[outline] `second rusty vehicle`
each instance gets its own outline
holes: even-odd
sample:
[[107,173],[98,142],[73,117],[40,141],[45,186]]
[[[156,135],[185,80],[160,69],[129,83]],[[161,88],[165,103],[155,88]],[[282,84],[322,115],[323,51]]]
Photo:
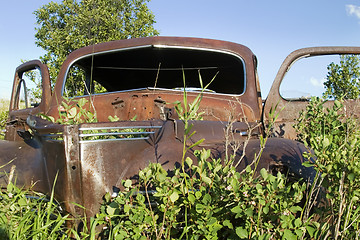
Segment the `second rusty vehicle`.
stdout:
[[[257,59],[250,49],[240,44],[216,40],[192,38],[160,37],[122,40],[99,44],[77,50],[70,54],[62,66],[52,91],[47,66],[37,60],[24,63],[16,69],[5,140],[0,141],[0,165],[12,161],[4,170],[9,172],[11,165],[16,165],[17,183],[28,187],[35,183],[34,190],[46,193],[50,192],[56,175],[58,179],[55,186],[55,197],[64,205],[66,210],[73,214],[83,214],[81,209],[72,203],[77,203],[85,207],[88,216],[92,216],[97,212],[104,194],[120,187],[121,180],[133,177],[151,162],[161,163],[165,169],[171,169],[181,160],[184,126],[174,108],[174,103],[183,99],[184,89],[190,102],[201,93],[202,97],[199,112],[203,112],[203,120],[193,121],[193,129],[197,132],[189,141],[195,142],[202,138],[206,139],[197,147],[211,149],[213,157],[225,158],[228,144],[235,141],[240,143],[250,139],[246,149],[240,148],[236,153],[240,156],[245,155],[239,169],[250,163],[260,147],[258,136],[265,132],[270,109],[276,105],[280,108],[286,106],[275,124],[275,134],[281,132],[280,136],[275,136],[269,139],[260,160],[259,168],[264,167],[270,171],[288,171],[298,177],[311,178],[314,172],[302,166],[302,153],[307,149],[300,143],[292,140],[295,136],[291,125],[300,109],[305,108],[306,100],[292,101],[281,98],[278,89],[282,79],[292,62],[304,56],[338,53],[343,54],[351,54],[360,53],[360,48],[312,48],[296,51],[287,58],[280,70],[267,99],[263,104],[257,73]],[[69,104],[86,103],[87,110],[97,115],[97,122],[74,124],[60,124],[42,119],[39,114],[46,115],[55,119],[59,119],[59,110],[65,98],[71,100]],[[34,69],[38,69],[42,82],[42,97],[35,102],[30,103],[24,79],[26,72]],[[200,86],[199,75],[205,85],[215,78],[204,92]],[[25,104],[21,104],[23,92]],[[8,180],[3,177],[3,185]],[[110,121],[109,116],[117,121]]]

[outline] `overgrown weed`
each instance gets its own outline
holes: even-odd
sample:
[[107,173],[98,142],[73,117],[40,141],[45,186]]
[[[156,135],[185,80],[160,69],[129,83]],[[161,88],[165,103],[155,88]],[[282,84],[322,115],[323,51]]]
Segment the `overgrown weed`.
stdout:
[[[359,198],[360,176],[360,134],[356,120],[347,116],[340,101],[335,101],[333,107],[325,108],[323,99],[312,99],[306,110],[302,112],[295,127],[298,132],[298,139],[312,150],[304,156],[310,160],[304,164],[314,168],[318,173],[310,189],[304,181],[290,182],[285,175],[279,173],[272,175],[264,169],[256,169],[269,134],[260,137],[260,151],[254,158],[253,163],[239,173],[236,168],[242,159],[235,159],[235,153],[241,148],[245,148],[255,127],[248,123],[248,139],[244,142],[235,142],[230,134],[226,137],[226,161],[212,158],[210,150],[203,149],[194,151],[195,160],[185,155],[188,150],[199,145],[202,140],[189,144],[188,140],[193,134],[191,120],[200,120],[202,115],[198,113],[202,93],[190,104],[184,93],[184,103],[176,103],[177,111],[185,126],[183,139],[184,149],[180,167],[167,171],[160,164],[152,163],[138,174],[139,178],[137,182],[122,180],[123,191],[114,197],[107,193],[98,215],[91,218],[75,219],[60,210],[52,195],[48,198],[28,190],[18,188],[10,180],[6,191],[1,192],[0,207],[0,236],[4,239],[92,239],[99,237],[105,239],[296,239],[358,239],[360,218]],[[72,106],[68,105],[68,112],[64,111],[64,120],[74,118],[80,111],[75,113]],[[80,221],[84,227],[80,232],[74,227],[69,227],[64,223],[75,220]],[[319,193],[324,194],[325,204],[318,205]],[[226,133],[233,133],[231,126],[235,120],[230,119]],[[272,120],[269,129],[277,116],[275,109],[271,111]],[[259,176],[254,174],[258,170]]]
[[[256,177],[257,165],[267,141],[268,135],[260,137],[260,151],[254,158],[253,163],[246,168],[242,173],[237,172],[236,167],[241,159],[235,161],[235,153],[228,153],[225,162],[220,159],[211,158],[210,150],[194,150],[195,160],[184,156],[188,150],[199,145],[203,140],[188,145],[187,140],[194,134],[190,120],[199,120],[200,114],[196,114],[199,109],[202,91],[192,103],[188,104],[185,91],[184,96],[184,106],[179,102],[176,109],[185,126],[183,140],[184,147],[181,167],[166,171],[160,164],[152,163],[146,168],[139,172],[139,180],[135,183],[130,180],[123,180],[122,185],[124,190],[113,199],[110,194],[105,195],[106,200],[97,216],[106,227],[103,233],[106,239],[280,239],[298,239],[305,235],[312,235],[316,226],[309,221],[302,221],[300,214],[302,210],[300,206],[306,187],[306,182],[289,183],[285,176],[279,173],[275,176],[270,174],[264,169],[260,169],[260,176]],[[237,142],[232,145],[231,136],[228,136],[228,147],[234,151],[240,150],[241,145],[246,148],[246,143]],[[270,115],[276,119],[275,109]],[[248,129],[250,135],[254,127]],[[231,129],[231,120],[228,128]]]
[[9,106],[10,102],[9,101],[4,99],[0,99],[0,140],[4,139],[5,133],[5,129],[6,123],[8,119],[8,114]]
[[[320,221],[316,236],[322,239],[332,238],[333,239],[359,239],[360,231],[360,208],[359,210],[360,201],[360,133],[358,120],[351,116],[347,115],[342,101],[335,100],[333,106],[329,107],[324,106],[325,101],[319,98],[312,98],[305,111],[301,112],[296,125],[299,140],[303,141],[312,151],[304,156],[310,159],[316,159],[316,161],[310,161],[305,164],[308,166],[314,167],[317,172],[317,181],[314,186],[321,186],[325,196],[326,203],[318,213]],[[317,201],[314,196],[311,201]]]
[[45,195],[33,191],[30,189],[22,189],[17,187],[11,176],[9,176],[9,180],[6,191],[2,191],[0,194],[1,198],[0,203],[0,213],[1,239],[65,239],[67,230],[65,226],[65,222],[68,218],[68,215],[61,216],[62,211],[60,206],[55,201],[52,193],[48,199]]

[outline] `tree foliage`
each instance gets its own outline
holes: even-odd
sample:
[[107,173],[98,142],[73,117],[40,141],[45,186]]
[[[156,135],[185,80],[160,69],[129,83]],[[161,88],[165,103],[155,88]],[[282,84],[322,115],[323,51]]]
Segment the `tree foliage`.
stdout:
[[90,45],[108,41],[158,35],[158,31],[154,29],[153,25],[155,22],[154,15],[149,9],[147,5],[148,0],[64,0],[60,3],[52,2],[43,6],[34,12],[38,26],[36,29],[36,45],[42,48],[47,52],[40,59],[49,66],[50,76],[53,84],[63,62],[69,53],[79,48]]
[[327,79],[324,83],[325,89],[324,96],[325,98],[344,99],[355,99],[359,98],[360,94],[360,67],[359,65],[360,61],[359,56],[355,55],[341,55],[340,58],[340,65],[333,62],[328,66],[328,70]]

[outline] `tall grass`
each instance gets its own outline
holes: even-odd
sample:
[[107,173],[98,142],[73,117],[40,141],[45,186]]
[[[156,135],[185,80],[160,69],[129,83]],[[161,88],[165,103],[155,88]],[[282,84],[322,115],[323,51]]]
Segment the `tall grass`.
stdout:
[[[10,175],[6,191],[1,191],[0,210],[0,239],[58,239],[63,238],[66,234],[65,222],[69,215],[61,216],[61,209],[58,204],[54,201],[53,194],[48,198],[42,194],[34,192],[28,189],[23,189],[16,187],[15,183],[12,182],[12,178]],[[13,171],[9,174],[12,175]]]
[[[95,230],[93,223],[97,223],[95,219],[91,219],[90,225],[85,217],[76,219],[69,214],[63,211],[59,203],[55,201],[53,192],[48,196],[41,193],[35,192],[30,189],[23,189],[16,186],[16,182],[12,182],[13,176],[8,177],[9,182],[6,189],[0,192],[0,240],[7,240],[18,239],[25,240],[30,239],[34,240],[71,239],[94,239],[99,234]],[[79,225],[83,226],[80,231],[78,228]],[[90,230],[87,226],[93,227]],[[13,172],[9,175],[14,175]],[[74,224],[75,222],[80,225]]]
[[0,140],[4,138],[5,132],[5,125],[8,117],[9,103],[10,103],[9,100],[1,99],[0,100]]

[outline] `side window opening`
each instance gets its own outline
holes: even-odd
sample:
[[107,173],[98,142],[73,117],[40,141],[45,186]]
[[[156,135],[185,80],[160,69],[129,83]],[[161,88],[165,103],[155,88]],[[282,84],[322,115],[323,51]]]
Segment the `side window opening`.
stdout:
[[[280,86],[280,94],[284,99],[291,100],[307,101],[312,97],[334,98],[330,92],[341,92],[337,95],[342,95],[345,97],[353,90],[351,86],[355,86],[356,92],[359,88],[357,84],[360,76],[359,71],[360,67],[358,63],[349,61],[348,62],[346,56],[354,56],[355,60],[359,59],[359,55],[346,55],[333,54],[327,55],[312,56],[298,60],[294,63],[286,74]],[[360,91],[353,94],[358,96]]]
[[20,79],[19,83],[17,87],[16,98],[17,99],[16,106],[17,109],[24,109],[29,108],[30,103],[29,105],[28,93],[27,95],[28,90],[26,87],[26,83],[24,79]]
[[41,102],[42,92],[42,85],[41,74],[40,69],[36,68],[36,69],[25,71],[27,72],[20,73],[19,77],[20,79],[18,84],[17,87],[15,99],[16,99],[15,106],[15,110],[18,110],[32,108],[39,106],[40,102]]

